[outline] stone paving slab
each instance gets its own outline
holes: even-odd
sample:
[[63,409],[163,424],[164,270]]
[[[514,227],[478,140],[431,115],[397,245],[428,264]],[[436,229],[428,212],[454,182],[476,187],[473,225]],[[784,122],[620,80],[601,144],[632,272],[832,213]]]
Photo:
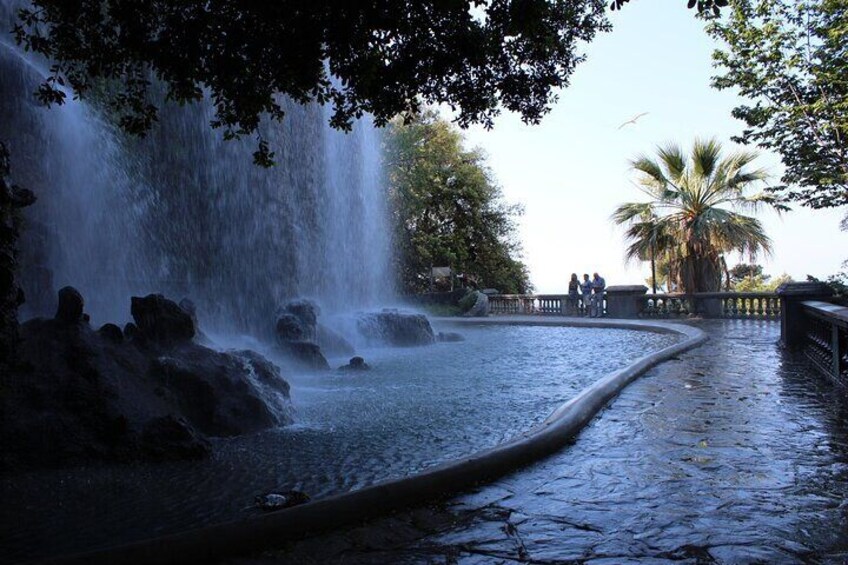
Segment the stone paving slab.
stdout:
[[708,343],[654,369],[626,389],[577,438],[574,445],[546,459],[468,493],[354,527],[296,542],[260,555],[231,561],[242,565],[266,563],[668,563],[848,563],[848,391],[830,385],[797,357],[778,349],[779,323],[751,321],[705,321],[697,324],[712,336]]

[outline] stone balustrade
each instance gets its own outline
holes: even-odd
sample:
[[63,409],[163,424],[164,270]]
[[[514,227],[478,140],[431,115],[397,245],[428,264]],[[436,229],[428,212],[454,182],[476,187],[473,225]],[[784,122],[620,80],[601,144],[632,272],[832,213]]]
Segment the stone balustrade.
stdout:
[[818,301],[805,301],[801,303],[806,320],[804,340],[802,347],[806,356],[819,371],[827,375],[842,385],[848,386],[848,308],[830,303]]
[[649,294],[645,296],[645,307],[641,313],[642,317],[668,318],[694,316],[710,318],[777,320],[781,317],[780,297],[775,292],[714,292],[716,293],[676,294]]
[[489,295],[489,313],[493,315],[516,314],[552,315],[563,316],[584,316],[586,312],[580,298],[573,300],[567,295],[526,295]]
[[[660,319],[694,317],[713,318],[779,320],[781,315],[781,299],[775,292],[722,292],[687,294],[647,293],[648,288],[641,285],[627,286],[611,286],[606,290],[604,314],[616,318],[655,318]],[[512,314],[558,315],[565,316],[582,316],[586,314],[581,300],[571,301],[567,295],[545,295],[489,295],[490,313],[495,315]]]

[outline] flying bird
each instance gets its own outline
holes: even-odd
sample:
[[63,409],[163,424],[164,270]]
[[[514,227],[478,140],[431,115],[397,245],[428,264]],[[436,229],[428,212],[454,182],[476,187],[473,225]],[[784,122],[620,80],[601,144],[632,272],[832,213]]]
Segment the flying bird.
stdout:
[[650,112],[644,112],[635,116],[629,120],[621,124],[617,129],[621,129],[627,125],[630,124],[635,124],[637,120],[643,116],[647,115]]

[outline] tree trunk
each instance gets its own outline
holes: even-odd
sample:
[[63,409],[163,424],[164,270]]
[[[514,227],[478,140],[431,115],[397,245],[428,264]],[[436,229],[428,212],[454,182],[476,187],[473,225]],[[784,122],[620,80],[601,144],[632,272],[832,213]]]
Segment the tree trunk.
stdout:
[[14,361],[18,336],[17,310],[24,300],[23,290],[17,285],[16,274],[18,263],[18,243],[22,220],[20,210],[36,201],[32,192],[13,185],[9,179],[9,154],[4,144],[0,141],[0,367],[4,364],[10,366]]
[[720,290],[721,282],[721,274],[719,260],[717,256],[711,255],[705,255],[698,254],[695,250],[690,248],[687,255],[682,263],[683,274],[682,278],[683,282],[683,291],[688,294],[702,292],[714,292]]
[[721,267],[723,270],[725,278],[725,292],[729,292],[731,288],[731,278],[730,274],[725,257],[722,255],[720,261],[721,263]]
[[651,247],[651,260],[652,282],[652,289],[654,294],[658,293],[657,292],[656,265],[655,267],[655,245],[652,240]]

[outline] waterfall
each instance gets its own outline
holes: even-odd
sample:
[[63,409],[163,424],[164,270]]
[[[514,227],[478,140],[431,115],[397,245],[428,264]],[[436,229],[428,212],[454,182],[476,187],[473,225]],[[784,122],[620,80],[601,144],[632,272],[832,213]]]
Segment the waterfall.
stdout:
[[[327,314],[365,308],[387,301],[392,294],[388,265],[389,248],[380,154],[381,136],[367,117],[357,121],[349,134],[328,127],[329,109],[316,105],[302,106],[283,100],[286,116],[281,123],[263,123],[261,130],[276,154],[276,166],[266,170],[252,163],[255,138],[225,142],[220,131],[211,130],[212,108],[207,102],[185,107],[166,103],[160,105],[160,121],[145,139],[129,138],[115,129],[99,110],[70,98],[64,106],[44,109],[31,96],[43,76],[44,65],[3,38],[0,44],[0,135],[12,152],[13,180],[35,191],[40,200],[29,210],[27,229],[22,242],[22,283],[29,299],[23,310],[25,316],[50,315],[55,289],[69,284],[81,290],[93,324],[128,321],[130,296],[158,292],[177,300],[186,295],[196,303],[201,322],[222,331],[261,332],[271,326],[275,309],[290,298],[305,297],[315,299]],[[0,23],[9,21],[12,2],[0,2]]]

